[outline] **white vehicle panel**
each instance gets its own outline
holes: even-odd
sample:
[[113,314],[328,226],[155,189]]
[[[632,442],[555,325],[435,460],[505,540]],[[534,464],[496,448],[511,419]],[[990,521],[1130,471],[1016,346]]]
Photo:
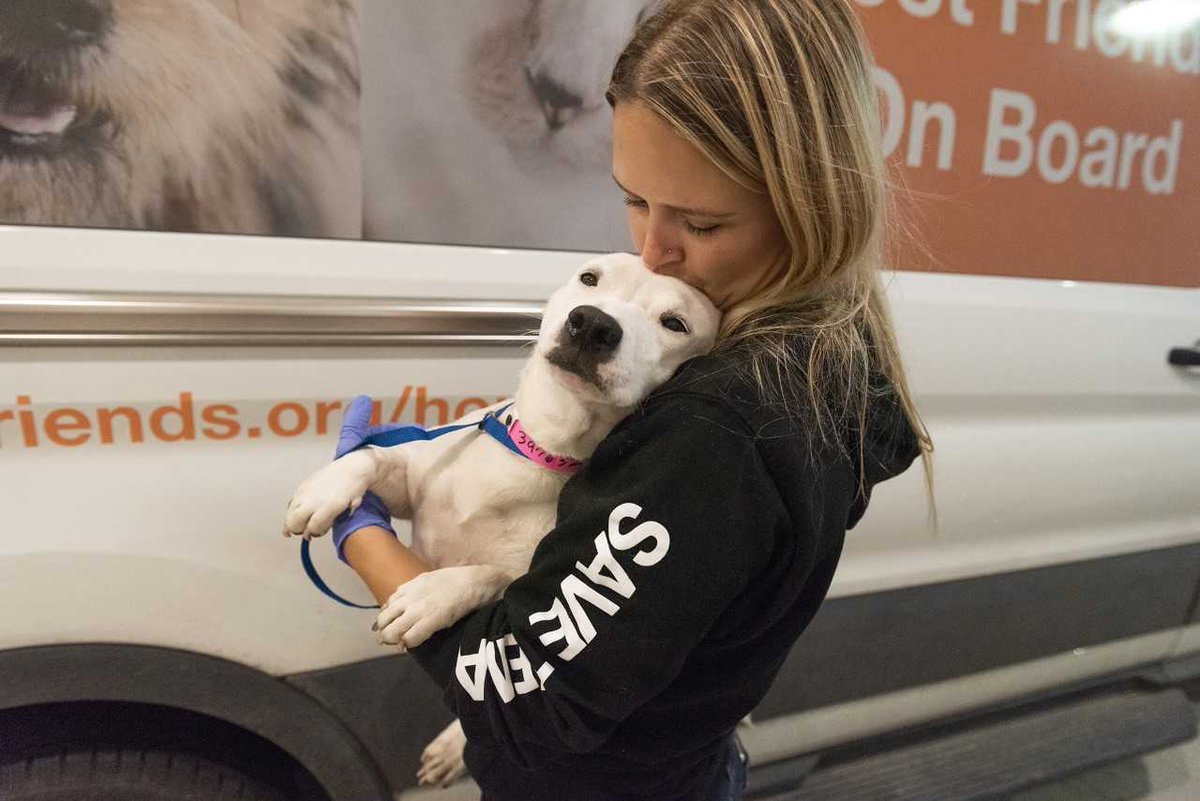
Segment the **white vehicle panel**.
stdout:
[[[1165,363],[1168,348],[1191,344],[1200,315],[1200,291],[1168,288],[900,272],[890,279],[888,290],[916,398],[933,436],[941,533],[936,537],[926,524],[921,466],[877,487],[867,516],[849,535],[832,598],[1174,545],[1200,539],[1200,495],[1195,494],[1195,454],[1200,448],[1200,378]],[[90,443],[79,447],[25,447],[17,420],[0,421],[0,480],[8,512],[0,546],[0,603],[21,610],[0,633],[0,648],[83,641],[154,644],[210,653],[283,675],[381,655],[368,631],[371,614],[335,606],[310,585],[300,569],[296,543],[280,536],[282,511],[295,484],[332,457],[338,412],[325,433],[207,441]],[[588,254],[64,229],[5,228],[0,233],[0,290],[143,291],[408,298],[543,300]],[[435,416],[432,400],[497,399],[511,393],[524,352],[518,347],[9,347],[0,349],[0,399],[30,398],[30,409],[130,406],[145,414],[190,393],[195,404],[234,403],[246,430],[277,402],[295,402],[307,408],[365,393],[385,401],[385,418],[408,387],[402,421],[415,419],[419,387],[427,392],[425,417]],[[337,590],[366,600],[356,578],[317,542],[319,566]]]

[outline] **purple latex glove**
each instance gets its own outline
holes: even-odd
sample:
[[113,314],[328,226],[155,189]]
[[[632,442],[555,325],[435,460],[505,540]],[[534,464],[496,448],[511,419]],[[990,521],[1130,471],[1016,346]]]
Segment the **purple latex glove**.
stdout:
[[[385,529],[396,537],[396,533],[391,524],[391,515],[383,501],[375,494],[368,490],[358,508],[352,512],[344,511],[334,521],[332,527],[332,538],[338,558],[345,563],[344,544],[351,534],[364,527],[377,526]],[[338,444],[335,453],[335,460],[360,447],[368,436],[379,432],[404,427],[400,425],[387,425],[373,426],[369,424],[373,409],[373,402],[370,396],[361,395],[354,398],[345,410]]]

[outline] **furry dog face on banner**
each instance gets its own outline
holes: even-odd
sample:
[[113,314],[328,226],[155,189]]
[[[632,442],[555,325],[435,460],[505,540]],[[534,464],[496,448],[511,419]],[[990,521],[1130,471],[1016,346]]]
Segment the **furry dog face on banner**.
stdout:
[[357,46],[353,3],[341,0],[3,0],[0,11],[0,222],[358,237],[361,233]]
[[476,117],[502,137],[517,160],[526,170],[535,171],[551,165],[578,167],[602,166],[608,152],[610,119],[604,94],[613,65],[637,23],[652,11],[658,0],[607,0],[601,3],[584,0],[530,0],[521,14],[517,4],[479,37],[469,56],[466,92]]
[[588,262],[576,274],[575,279],[551,295],[544,313],[535,354],[554,367],[554,378],[576,394],[619,407],[630,407],[671,376],[685,360],[708,352],[714,343],[720,320],[720,314],[700,291],[675,278],[650,272],[637,256],[619,253],[602,256]]

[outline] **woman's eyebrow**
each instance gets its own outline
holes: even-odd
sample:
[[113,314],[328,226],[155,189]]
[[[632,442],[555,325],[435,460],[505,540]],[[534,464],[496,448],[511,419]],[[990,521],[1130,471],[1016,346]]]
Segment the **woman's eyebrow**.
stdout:
[[[692,208],[687,208],[662,204],[669,208],[684,214],[706,218],[719,219],[735,216],[736,212],[715,212]],[[637,197],[637,195],[629,190],[619,182],[614,173],[612,177],[617,186],[625,193],[632,196]]]

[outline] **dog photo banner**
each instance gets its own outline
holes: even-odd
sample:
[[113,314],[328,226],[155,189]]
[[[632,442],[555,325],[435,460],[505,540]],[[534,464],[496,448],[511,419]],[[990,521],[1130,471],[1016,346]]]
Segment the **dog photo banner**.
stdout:
[[[656,0],[192,0],[63,0],[53,3],[0,2],[0,223],[256,234],[605,252],[631,247],[620,193],[611,180],[611,112],[603,97],[613,62],[639,22],[655,10]],[[1200,19],[1152,36],[1118,32],[1114,24],[1125,0],[848,0],[863,20],[875,54],[886,149],[903,189],[900,200],[923,248],[899,241],[889,265],[903,269],[1200,287],[1200,179],[1195,138],[1200,119]]]

